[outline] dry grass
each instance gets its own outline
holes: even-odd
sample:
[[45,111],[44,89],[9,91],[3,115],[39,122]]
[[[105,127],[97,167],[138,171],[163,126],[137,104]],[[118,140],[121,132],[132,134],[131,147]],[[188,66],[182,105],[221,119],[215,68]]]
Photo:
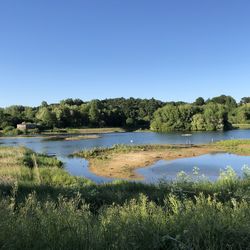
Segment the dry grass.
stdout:
[[233,124],[233,127],[241,129],[250,129],[250,124]]
[[5,147],[1,147],[0,156],[0,169],[3,167],[13,167],[20,166],[20,162],[22,158],[24,153],[25,153],[25,148]]
[[125,132],[125,130],[121,128],[85,128],[83,129],[77,129],[73,130],[77,133],[86,134],[93,134],[106,133],[121,132]]
[[109,128],[79,128],[73,129],[75,128],[63,129],[58,129],[58,131],[45,131],[41,134],[45,135],[56,134],[60,135],[75,134],[97,134],[108,133],[121,132],[125,132],[125,130],[121,128],[117,127],[113,127]]
[[72,176],[68,173],[62,168],[62,162],[57,159],[57,158],[35,153],[29,149],[21,147],[0,147],[0,196],[1,194],[1,188],[6,189],[6,190],[16,185],[16,183],[19,187],[23,187],[36,188],[41,186],[45,189],[49,189],[52,187],[65,187],[70,188],[74,186],[80,187],[92,183],[84,178]]
[[[121,132],[127,132],[122,128],[117,128],[113,127],[115,128],[89,128],[69,129],[63,129],[56,131],[44,131],[41,133],[36,134],[24,135],[6,136],[2,135],[1,130],[0,133],[0,137],[4,139],[6,139],[15,137],[30,138],[28,137],[45,138],[50,138],[54,136],[67,136],[73,134],[80,134],[83,136],[90,136],[88,135],[98,136],[98,134],[112,133]],[[94,139],[99,137],[97,137],[93,138],[93,137],[89,138],[83,138],[79,139],[80,140],[83,139]],[[78,139],[77,137],[76,140],[79,140]]]
[[233,153],[240,155],[246,155],[244,156],[250,155],[250,140],[240,139],[236,140],[231,140],[221,141],[216,143],[216,146],[228,152]]
[[12,184],[13,183],[21,176],[23,167],[21,162],[24,154],[25,153],[25,149],[24,148],[6,147],[1,147],[0,154],[0,183],[8,184]]
[[74,136],[65,138],[66,141],[74,141],[81,140],[92,139],[96,139],[101,137],[100,135],[90,134],[88,135]]

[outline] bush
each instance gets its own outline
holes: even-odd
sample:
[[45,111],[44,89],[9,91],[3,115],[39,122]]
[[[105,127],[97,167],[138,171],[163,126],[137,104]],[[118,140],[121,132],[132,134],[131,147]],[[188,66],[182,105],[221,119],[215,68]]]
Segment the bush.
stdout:
[[3,135],[8,136],[15,136],[19,135],[24,134],[24,131],[17,129],[12,126],[7,126],[7,128],[6,126],[2,132]]

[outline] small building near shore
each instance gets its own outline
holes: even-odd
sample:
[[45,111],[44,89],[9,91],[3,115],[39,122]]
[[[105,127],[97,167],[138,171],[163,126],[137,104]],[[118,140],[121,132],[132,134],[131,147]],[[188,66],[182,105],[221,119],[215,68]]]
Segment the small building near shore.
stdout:
[[21,124],[17,124],[17,129],[22,130],[34,129],[38,127],[36,126],[38,125],[31,123],[22,122]]

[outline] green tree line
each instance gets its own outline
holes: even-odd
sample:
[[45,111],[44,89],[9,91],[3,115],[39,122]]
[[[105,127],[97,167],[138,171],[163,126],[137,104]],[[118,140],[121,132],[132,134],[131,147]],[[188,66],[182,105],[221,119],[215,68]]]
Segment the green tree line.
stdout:
[[88,102],[84,102],[79,99],[74,99],[70,99],[62,100],[60,103],[48,105],[45,101],[38,107],[27,107],[15,105],[5,108],[0,108],[0,129],[4,129],[7,127],[16,127],[16,125],[24,121],[27,122],[39,124],[42,129],[61,128],[98,127],[127,127],[134,128],[138,127],[145,128],[149,128],[151,120],[155,111],[165,104],[161,101],[150,99],[120,98],[100,100],[93,100]]
[[37,123],[41,129],[64,128],[95,127],[124,127],[133,129],[136,128],[150,128],[154,131],[158,131],[162,132],[169,131],[186,131],[197,130],[201,131],[231,129],[231,123],[250,124],[250,97],[243,97],[239,103],[231,96],[222,95],[205,101],[202,97],[197,98],[193,103],[177,102],[165,102],[153,99],[118,98],[101,100],[92,100],[86,103],[80,99],[67,99],[55,104],[49,104],[44,101],[37,107],[30,107],[15,105],[4,108],[0,108],[0,129],[15,128],[17,124],[24,122]]

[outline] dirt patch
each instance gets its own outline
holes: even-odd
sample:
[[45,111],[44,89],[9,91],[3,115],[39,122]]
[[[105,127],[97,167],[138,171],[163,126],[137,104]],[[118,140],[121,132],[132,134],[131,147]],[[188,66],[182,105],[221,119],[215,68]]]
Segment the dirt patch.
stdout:
[[116,178],[138,179],[142,179],[142,176],[140,176],[134,172],[135,169],[148,166],[153,164],[157,161],[162,160],[171,160],[175,159],[182,158],[192,157],[215,152],[218,152],[218,148],[207,145],[206,146],[184,147],[171,148],[159,150],[152,150],[136,152],[120,153],[111,153],[107,159],[101,159],[95,158],[90,160],[89,158],[90,170],[97,175],[102,176]]

